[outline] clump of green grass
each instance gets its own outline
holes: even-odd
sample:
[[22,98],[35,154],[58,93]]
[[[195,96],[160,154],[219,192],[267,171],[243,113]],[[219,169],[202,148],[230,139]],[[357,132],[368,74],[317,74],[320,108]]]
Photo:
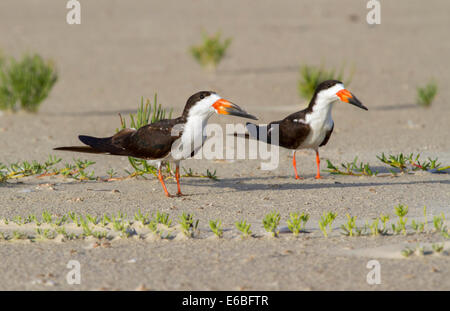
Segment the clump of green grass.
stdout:
[[305,213],[300,214],[296,213],[290,213],[290,218],[287,222],[288,226],[288,229],[292,232],[294,236],[298,236],[298,235],[304,228],[306,224],[309,219],[309,214],[303,214]]
[[38,54],[31,55],[26,54],[18,61],[13,58],[9,58],[9,62],[5,61],[0,61],[0,110],[10,110],[15,111],[22,109],[31,112],[37,112],[42,101],[47,98],[51,90],[56,82],[58,77],[54,64],[50,61],[46,61]]
[[240,221],[235,223],[236,228],[242,233],[242,238],[245,238],[251,236],[252,232],[250,229],[251,229],[251,224],[247,224],[247,222],[246,220],[242,220]]
[[417,87],[417,100],[416,98],[417,105],[424,107],[430,107],[436,95],[437,95],[438,89],[437,83],[434,81],[429,82],[429,83],[422,87]]
[[218,237],[220,238],[224,235],[223,234],[222,224],[220,220],[210,220],[209,223],[210,228],[213,233]]
[[444,244],[432,244],[432,248],[437,254],[438,252],[438,254],[443,252],[444,248]]
[[[397,155],[389,155],[387,156],[383,153],[377,157],[381,162],[399,170],[404,173],[411,171],[423,170],[425,171],[435,169],[440,169],[442,163],[439,163],[437,158],[435,159],[428,158],[428,160],[421,162],[419,159],[421,154],[417,154],[415,157],[413,153],[409,155],[405,155],[401,153]],[[390,169],[390,171],[394,176],[398,173]]]
[[328,238],[328,234],[332,232],[332,224],[334,221],[337,215],[338,214],[331,212],[327,212],[329,213],[323,213],[320,220],[319,221],[319,227],[326,238],[327,236]]
[[399,218],[397,222],[397,224],[392,224],[392,228],[394,232],[394,233],[399,234],[401,231],[405,236],[407,233],[406,228],[407,218],[405,217],[408,213],[408,206],[405,206],[401,204],[400,204],[394,208],[395,213]]
[[267,232],[271,233],[273,237],[277,237],[279,233],[278,227],[281,219],[279,212],[273,211],[273,212],[266,215],[263,220],[263,224],[264,228]]
[[[149,124],[154,123],[167,118],[171,120],[172,114],[172,110],[169,111],[163,108],[162,108],[161,104],[157,105],[157,94],[155,94],[153,103],[153,107],[149,99],[147,99],[144,106],[144,99],[145,98],[141,97],[141,102],[136,114],[129,114],[130,122],[129,127],[131,128],[138,129]],[[135,171],[133,172],[126,172],[132,176],[139,176],[149,174],[157,175],[157,169],[155,166],[149,165],[146,160],[132,157],[128,157],[129,162]],[[127,128],[127,124],[125,120],[119,114],[121,123],[121,129]],[[168,172],[170,172],[170,166],[168,166]]]
[[445,217],[443,213],[442,212],[440,216],[434,216],[433,218],[433,222],[434,228],[436,232],[440,232],[444,231],[445,227],[444,225]]
[[357,158],[356,156],[353,162],[341,163],[342,170],[336,166],[329,160],[327,158],[327,169],[326,171],[332,174],[341,175],[366,176],[376,176],[378,173],[378,171],[374,171],[369,165],[369,163],[362,163],[364,162],[357,163]]
[[410,257],[415,251],[415,249],[412,249],[408,247],[405,247],[401,252],[402,256],[406,257]]
[[190,52],[193,57],[201,66],[206,68],[215,69],[225,55],[227,50],[231,43],[233,39],[227,38],[221,41],[221,34],[222,33],[218,32],[214,35],[208,35],[205,31],[202,35],[203,43],[197,46],[193,46],[190,48]]
[[335,69],[326,70],[322,64],[320,67],[315,66],[304,65],[300,67],[300,79],[298,83],[298,89],[300,96],[307,100],[311,99],[318,85],[322,82],[328,80],[338,80],[343,82],[347,87],[351,82],[353,73],[350,74],[349,78],[344,79],[344,65],[338,71]]
[[185,214],[184,211],[181,216],[178,218],[180,219],[179,223],[181,227],[182,231],[182,233],[188,237],[192,237],[197,229],[198,227],[199,220],[194,221],[193,215],[189,214]]

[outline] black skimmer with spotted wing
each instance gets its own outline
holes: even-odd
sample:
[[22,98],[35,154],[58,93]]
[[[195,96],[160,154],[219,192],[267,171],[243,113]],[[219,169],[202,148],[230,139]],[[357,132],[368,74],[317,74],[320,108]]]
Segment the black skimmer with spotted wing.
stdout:
[[193,95],[188,99],[181,117],[173,119],[166,119],[144,126],[139,129],[123,129],[111,137],[99,138],[79,135],[79,139],[87,146],[75,146],[54,148],[57,150],[126,156],[130,156],[150,160],[158,166],[158,178],[162,185],[166,196],[171,196],[166,188],[160,167],[168,162],[174,162],[176,166],[177,195],[182,195],[180,187],[180,172],[179,165],[181,160],[194,156],[201,147],[206,138],[204,130],[209,118],[215,113],[223,115],[231,115],[258,120],[254,116],[247,113],[237,105],[224,99],[214,92],[210,91],[202,91]]
[[[340,101],[354,105],[364,110],[368,110],[356,97],[345,88],[342,82],[334,80],[327,80],[318,85],[308,107],[301,111],[296,112],[279,121],[274,121],[265,126],[261,126],[250,123],[246,123],[250,134],[246,137],[252,137],[266,142],[270,144],[276,142],[275,138],[272,143],[271,133],[274,125],[278,125],[278,145],[285,148],[293,150],[293,165],[296,179],[300,179],[297,172],[295,153],[298,149],[313,149],[316,153],[317,172],[316,179],[321,178],[320,173],[320,168],[319,147],[326,145],[329,140],[334,128],[334,122],[331,115],[332,105]],[[261,131],[265,131],[264,136]]]

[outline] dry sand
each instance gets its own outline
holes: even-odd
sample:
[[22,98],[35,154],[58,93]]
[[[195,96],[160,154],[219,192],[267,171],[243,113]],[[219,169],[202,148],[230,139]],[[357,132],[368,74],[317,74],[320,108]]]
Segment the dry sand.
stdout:
[[[368,112],[343,104],[336,105],[333,112],[335,131],[328,145],[321,149],[322,169],[327,158],[336,163],[352,160],[356,156],[381,170],[375,155],[382,153],[421,153],[423,157],[438,157],[442,163],[450,165],[449,83],[450,25],[448,1],[382,1],[382,25],[370,26],[365,22],[366,1],[229,1],[217,3],[209,1],[82,1],[82,25],[70,26],[65,23],[65,1],[31,1],[1,0],[0,5],[0,47],[5,53],[17,56],[26,51],[35,51],[53,59],[59,68],[60,79],[37,115],[20,114],[0,116],[0,162],[9,163],[21,160],[45,160],[55,146],[77,144],[77,134],[108,135],[118,126],[117,112],[134,112],[141,96],[150,97],[157,91],[160,103],[179,114],[188,96],[200,89],[211,89],[242,106],[265,122],[280,118],[303,107],[305,103],[297,96],[298,64],[321,64],[338,67],[344,62],[356,69],[350,88],[368,108]],[[341,237],[337,228],[347,213],[368,221],[382,213],[391,213],[395,204],[408,204],[411,217],[420,218],[424,204],[430,215],[450,214],[450,179],[448,175],[423,173],[392,178],[347,177],[324,174],[324,180],[314,181],[315,165],[312,151],[298,152],[298,170],[307,179],[300,181],[293,179],[290,151],[282,150],[280,167],[273,171],[260,171],[258,160],[233,162],[189,160],[182,165],[199,172],[217,169],[218,181],[184,178],[181,187],[188,197],[171,199],[164,198],[157,179],[133,179],[117,182],[71,182],[58,177],[45,179],[30,178],[0,186],[0,218],[49,211],[57,215],[71,211],[98,215],[120,211],[133,215],[138,208],[146,212],[165,211],[175,218],[183,212],[192,213],[200,220],[201,238],[185,240],[139,241],[134,239],[114,241],[107,247],[92,247],[93,241],[21,243],[0,242],[0,290],[134,289],[141,285],[154,290],[238,290],[323,290],[450,290],[450,256],[414,256],[408,259],[396,258],[403,246],[445,241],[438,234],[378,237]],[[309,232],[294,240],[290,234],[281,234],[279,239],[254,238],[243,241],[235,238],[234,222],[245,217],[252,224],[254,233],[262,234],[261,218],[275,208],[281,213],[283,227],[289,212],[300,211],[312,214],[307,227]],[[202,28],[212,33],[218,30],[234,38],[229,53],[214,74],[205,73],[187,53],[188,46],[198,42]],[[439,82],[439,95],[430,110],[415,106],[415,87],[426,82],[431,78]],[[97,162],[94,167],[96,175],[104,176],[110,167],[122,173],[129,166],[126,158],[94,156],[82,156]],[[338,212],[333,236],[325,240],[318,229],[317,221],[325,210]],[[72,259],[81,261],[82,285],[66,285],[67,262]],[[378,259],[381,265],[381,285],[368,285],[366,264],[369,259]],[[223,240],[210,240],[206,223],[219,217],[227,230]],[[238,122],[242,119],[214,117],[209,122]],[[67,162],[77,155],[57,153]],[[55,183],[53,191],[37,185]],[[175,192],[175,182],[168,181],[169,191]]]

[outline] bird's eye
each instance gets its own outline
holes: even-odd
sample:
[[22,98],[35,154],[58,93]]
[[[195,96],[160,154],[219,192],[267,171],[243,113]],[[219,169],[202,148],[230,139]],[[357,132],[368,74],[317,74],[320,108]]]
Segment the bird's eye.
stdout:
[[200,95],[200,99],[204,99],[205,96],[202,94]]

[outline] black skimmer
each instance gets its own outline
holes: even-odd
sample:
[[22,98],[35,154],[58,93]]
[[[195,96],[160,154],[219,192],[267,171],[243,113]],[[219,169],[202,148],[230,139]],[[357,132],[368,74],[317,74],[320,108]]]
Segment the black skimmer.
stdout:
[[79,152],[128,156],[150,160],[158,166],[158,178],[162,185],[166,196],[171,196],[167,190],[161,171],[161,166],[169,162],[174,162],[176,166],[177,195],[182,195],[179,182],[180,176],[179,164],[181,160],[194,156],[201,147],[206,138],[204,130],[209,118],[215,113],[225,115],[231,115],[258,120],[254,116],[247,113],[237,105],[224,99],[214,92],[210,91],[201,91],[189,97],[181,116],[174,119],[166,119],[144,126],[137,130],[127,128],[120,131],[111,137],[99,138],[88,136],[79,136],[80,141],[88,146],[76,146],[55,148],[54,150],[72,151]]
[[[245,137],[251,137],[271,143],[271,133],[273,125],[278,125],[278,145],[285,148],[293,150],[293,165],[296,179],[300,179],[297,172],[295,152],[300,149],[313,149],[316,153],[317,172],[316,179],[320,179],[320,168],[319,147],[326,145],[329,140],[334,128],[334,123],[331,116],[331,112],[333,104],[340,101],[354,105],[364,110],[368,110],[356,97],[345,88],[342,82],[335,80],[327,80],[318,85],[308,107],[302,111],[296,112],[279,121],[274,121],[263,127],[251,123],[247,123],[247,128],[250,134]],[[265,135],[261,135],[261,131],[266,131]]]

